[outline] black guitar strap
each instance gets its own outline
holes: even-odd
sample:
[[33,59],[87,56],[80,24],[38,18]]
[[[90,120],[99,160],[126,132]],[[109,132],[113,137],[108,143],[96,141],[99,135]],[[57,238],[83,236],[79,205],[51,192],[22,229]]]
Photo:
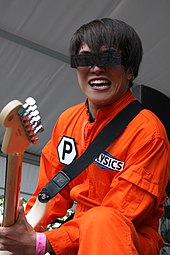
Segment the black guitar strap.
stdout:
[[38,200],[43,203],[47,202],[53,197],[57,194],[70,182],[77,176],[97,158],[113,141],[115,139],[119,136],[134,117],[143,109],[142,104],[136,100],[130,103],[111,120],[101,131],[92,142],[82,155],[78,159],[73,161],[72,163],[65,167],[54,176],[46,185],[38,195]]

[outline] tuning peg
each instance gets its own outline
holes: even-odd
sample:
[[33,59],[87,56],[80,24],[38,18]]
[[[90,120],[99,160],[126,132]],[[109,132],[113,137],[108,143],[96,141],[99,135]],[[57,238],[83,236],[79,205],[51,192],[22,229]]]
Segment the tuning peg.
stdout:
[[35,125],[33,124],[38,123],[38,125],[41,121],[41,117],[38,115],[34,117],[33,116],[30,120],[29,118],[25,120],[23,120],[24,124],[26,127],[31,125]]
[[41,124],[41,119],[39,115],[32,117],[29,119],[29,123],[27,122],[26,121],[25,126],[29,125],[28,124],[32,126],[34,127],[32,128],[34,128]]
[[39,115],[39,111],[38,110],[30,111],[29,112],[26,110],[22,112],[22,116],[20,113],[19,115],[21,116],[22,120],[22,121],[26,122],[30,120],[34,117],[35,117]]
[[37,109],[37,105],[36,104],[32,106],[27,106],[29,107],[25,110],[28,112],[35,111]]
[[36,138],[32,138],[31,141],[31,143],[36,144],[39,142],[39,138],[37,136]]
[[40,124],[39,126],[35,125],[35,126],[31,128],[33,129],[28,130],[28,135],[31,137],[35,135],[37,135],[37,133],[45,131],[44,130],[44,129],[42,125]]
[[25,101],[25,103],[19,108],[18,113],[23,124],[23,126],[25,130],[30,141],[34,144],[38,143],[39,140],[36,133],[43,132],[44,129],[41,122],[41,118],[37,109],[37,107],[35,99],[31,97],[28,97]]
[[37,128],[35,130],[36,133],[39,133],[44,131],[44,129],[42,125],[41,125],[37,126]]
[[28,97],[25,101],[25,105],[24,103],[23,107],[28,105],[31,106],[35,105],[36,103],[35,99],[31,97]]
[[25,116],[31,111],[33,111],[37,109],[37,107],[35,99],[31,97],[28,97],[25,101],[25,102],[22,106],[18,111],[19,115],[22,116],[23,116],[24,113],[25,115]]

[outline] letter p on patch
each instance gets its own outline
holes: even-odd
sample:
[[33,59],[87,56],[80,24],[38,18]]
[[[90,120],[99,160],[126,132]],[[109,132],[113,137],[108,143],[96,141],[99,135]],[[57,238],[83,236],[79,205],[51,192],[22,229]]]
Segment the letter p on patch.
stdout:
[[77,152],[75,140],[74,138],[66,137],[68,136],[63,136],[58,145],[57,149],[60,163],[67,165],[69,165],[77,156]]

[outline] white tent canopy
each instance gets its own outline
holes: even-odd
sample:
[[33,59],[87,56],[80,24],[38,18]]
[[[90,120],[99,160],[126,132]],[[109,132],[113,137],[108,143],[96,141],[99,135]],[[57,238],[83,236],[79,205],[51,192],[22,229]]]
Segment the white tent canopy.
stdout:
[[[121,19],[134,27],[143,41],[144,55],[139,75],[135,82],[137,84],[144,84],[159,90],[166,95],[170,97],[170,88],[169,84],[170,72],[169,55],[170,57],[170,0],[90,0],[83,1],[77,0],[40,0],[0,0],[0,86],[1,90],[0,97],[0,110],[11,100],[17,99],[23,102],[29,95],[36,99],[42,119],[45,130],[40,137],[40,142],[36,145],[32,145],[27,149],[29,159],[29,163],[36,164],[43,147],[50,138],[52,129],[57,118],[64,109],[85,99],[84,98],[79,88],[76,77],[76,71],[69,66],[69,40],[76,29],[81,25],[88,22],[93,19],[107,17]],[[31,165],[23,165],[23,171],[27,173],[27,181],[31,175]],[[23,191],[31,194],[36,184],[27,189],[25,180],[22,187]],[[2,143],[4,132],[4,128],[0,126],[0,143]],[[35,165],[34,178],[36,181],[38,174],[38,167]],[[4,163],[2,159],[0,166],[0,175],[3,170]],[[0,188],[3,188],[3,178],[1,178]]]

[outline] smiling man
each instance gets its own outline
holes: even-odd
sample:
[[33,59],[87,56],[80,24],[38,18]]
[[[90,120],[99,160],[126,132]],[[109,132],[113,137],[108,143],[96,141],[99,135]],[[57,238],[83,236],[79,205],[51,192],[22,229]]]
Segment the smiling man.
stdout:
[[[13,226],[0,228],[0,250],[8,250],[14,253],[23,254],[43,254],[47,251],[59,255],[136,255],[158,255],[163,242],[162,238],[158,233],[159,220],[163,213],[163,203],[166,197],[165,190],[168,179],[168,173],[169,145],[165,130],[159,119],[149,110],[143,109],[129,124],[120,136],[104,151],[100,154],[98,158],[77,177],[71,182],[55,197],[51,200],[45,216],[34,230],[28,223],[21,208],[17,222]],[[57,172],[77,158],[83,153],[101,130],[123,109],[131,102],[135,100],[130,90],[134,79],[138,74],[143,52],[140,38],[132,27],[122,21],[105,18],[100,20],[95,20],[79,28],[72,37],[70,48],[71,58],[71,67],[76,68],[79,85],[86,98],[84,102],[70,108],[63,112],[57,121],[50,140],[44,148],[42,152],[39,177],[37,189],[28,203],[25,213],[29,213],[39,193],[45,185]],[[77,203],[74,218],[57,229],[40,233],[36,232],[57,218],[65,215],[67,210],[72,207],[74,201]]]
[[[131,80],[133,75],[131,70],[128,70],[125,72],[124,66],[121,65],[121,61],[117,65],[117,52],[112,52],[114,51],[109,49],[107,53],[102,48],[98,54],[102,59],[93,62],[91,66],[86,67],[82,66],[78,66],[77,69],[78,79],[81,89],[88,99],[89,111],[95,119],[97,110],[104,106],[110,105],[115,102],[124,95],[127,91],[129,87],[129,80]],[[83,44],[80,49],[79,54],[83,54],[87,53],[93,59],[95,59],[95,54],[91,52],[90,48],[85,44]],[[112,61],[108,61],[108,63],[101,63],[111,55],[113,58],[112,63],[110,63],[110,66],[106,66]],[[119,57],[121,60],[121,53]],[[116,57],[115,62],[113,61]],[[99,62],[98,64],[95,62]]]

